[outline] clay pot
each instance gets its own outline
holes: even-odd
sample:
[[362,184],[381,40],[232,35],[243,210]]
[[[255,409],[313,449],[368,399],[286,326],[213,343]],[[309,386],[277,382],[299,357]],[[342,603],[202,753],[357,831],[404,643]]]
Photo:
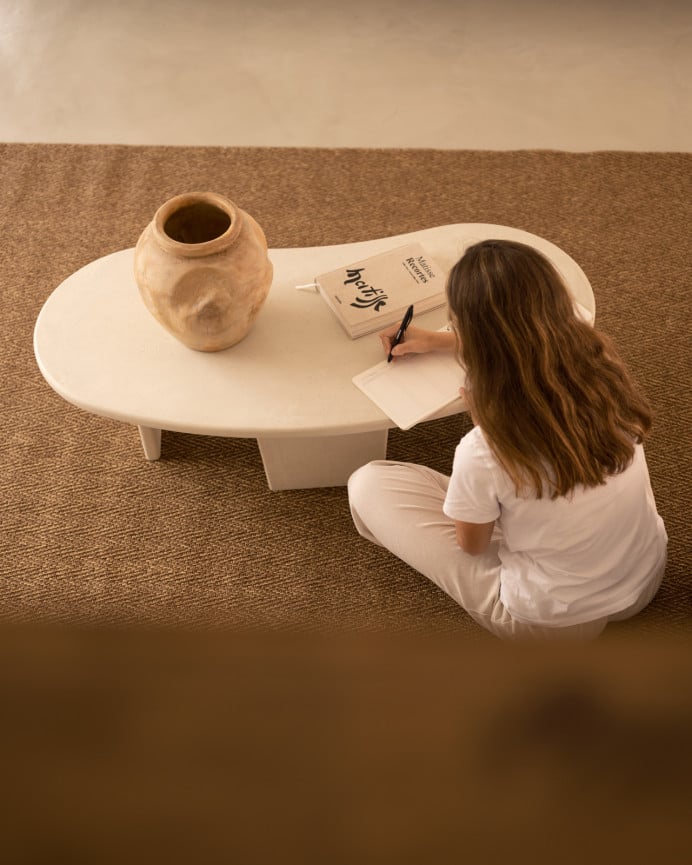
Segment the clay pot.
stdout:
[[265,235],[256,221],[231,201],[216,193],[200,192],[180,195],[165,202],[156,212],[150,224],[144,229],[136,245],[134,261],[135,278],[143,301],[155,318],[175,337],[192,349],[211,352],[228,348],[246,336],[266,298],[272,281],[273,268],[268,256]]

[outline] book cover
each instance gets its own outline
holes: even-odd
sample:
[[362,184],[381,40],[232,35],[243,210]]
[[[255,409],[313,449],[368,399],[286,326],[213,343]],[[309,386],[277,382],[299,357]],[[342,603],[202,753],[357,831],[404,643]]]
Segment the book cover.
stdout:
[[319,275],[315,279],[321,294],[351,338],[356,338],[399,322],[408,306],[414,303],[416,314],[444,305],[446,301],[445,292],[446,274],[441,267],[424,249],[420,243],[410,243]]

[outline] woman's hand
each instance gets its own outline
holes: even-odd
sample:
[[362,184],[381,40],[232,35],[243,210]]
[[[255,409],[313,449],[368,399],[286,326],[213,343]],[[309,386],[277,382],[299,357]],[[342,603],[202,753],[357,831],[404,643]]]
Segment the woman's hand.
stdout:
[[387,357],[391,349],[393,358],[414,353],[427,353],[433,351],[454,351],[456,347],[456,338],[454,333],[445,331],[430,331],[412,325],[408,327],[402,341],[392,349],[392,342],[398,330],[397,324],[379,333],[379,336]]

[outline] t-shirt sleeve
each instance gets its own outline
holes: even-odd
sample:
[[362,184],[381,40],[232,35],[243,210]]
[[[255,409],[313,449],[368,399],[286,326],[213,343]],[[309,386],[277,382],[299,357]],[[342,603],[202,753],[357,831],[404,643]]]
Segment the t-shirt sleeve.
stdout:
[[443,509],[444,513],[452,519],[473,523],[488,523],[497,519],[501,512],[498,494],[497,472],[498,466],[477,426],[464,437],[456,448],[452,473]]

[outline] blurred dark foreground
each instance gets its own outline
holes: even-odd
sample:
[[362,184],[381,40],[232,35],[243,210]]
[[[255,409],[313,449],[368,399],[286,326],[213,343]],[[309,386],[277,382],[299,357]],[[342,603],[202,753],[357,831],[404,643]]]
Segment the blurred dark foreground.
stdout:
[[2,785],[0,826],[3,863],[265,863],[357,863],[530,862],[687,862],[692,838],[692,640],[661,641],[621,636],[579,646],[506,644],[492,641],[376,634],[325,635],[106,631],[5,626],[0,635]]

